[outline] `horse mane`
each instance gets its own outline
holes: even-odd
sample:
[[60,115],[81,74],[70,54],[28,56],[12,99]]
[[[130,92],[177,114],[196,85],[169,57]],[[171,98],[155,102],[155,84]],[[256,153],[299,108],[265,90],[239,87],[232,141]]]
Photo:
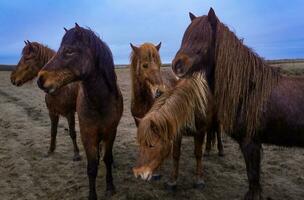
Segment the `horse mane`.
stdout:
[[155,102],[150,110],[140,122],[138,129],[138,133],[137,137],[139,144],[146,145],[153,145],[153,138],[159,136],[163,142],[167,143],[171,141],[180,134],[182,128],[186,127],[192,130],[196,130],[195,122],[196,116],[204,116],[201,118],[206,118],[206,111],[207,107],[209,90],[205,76],[203,73],[198,73],[187,79],[181,79],[176,86],[176,87],[163,93]]
[[241,128],[239,130],[246,131],[249,137],[253,136],[260,126],[260,119],[264,108],[273,88],[277,83],[280,76],[278,70],[269,66],[254,52],[240,41],[232,31],[218,20],[215,35],[215,48],[214,95],[218,109],[219,118],[223,124],[226,131],[231,133],[236,127]]
[[[149,61],[154,61],[160,66],[162,65],[161,60],[159,53],[155,47],[152,43],[144,43],[139,47],[141,56],[144,57],[148,57],[149,59]],[[137,65],[139,58],[139,56],[133,51],[132,51],[130,56],[130,60],[131,66],[130,64],[131,79],[132,85],[134,85],[139,82],[138,81],[139,74],[137,72]],[[133,99],[134,99],[136,95],[133,86],[132,89],[131,95]]]
[[115,68],[112,53],[110,49],[106,43],[100,39],[100,37],[95,34],[91,29],[87,29],[82,27],[75,27],[67,31],[62,40],[61,45],[68,41],[76,41],[76,43],[80,46],[86,45],[90,50],[91,50],[94,57],[95,65],[97,72],[101,73],[110,91],[114,91],[118,96],[118,92],[117,79],[115,72]]
[[22,55],[28,54],[33,50],[35,51],[37,56],[35,57],[36,61],[36,63],[39,63],[39,66],[36,67],[42,68],[55,54],[55,51],[50,48],[47,46],[37,42],[30,42],[30,44],[28,44],[24,47],[22,51]]

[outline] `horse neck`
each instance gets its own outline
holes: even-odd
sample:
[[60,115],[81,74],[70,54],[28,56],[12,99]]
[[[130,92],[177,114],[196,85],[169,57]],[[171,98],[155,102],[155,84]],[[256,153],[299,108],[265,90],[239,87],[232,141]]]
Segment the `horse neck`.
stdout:
[[136,105],[144,105],[144,104],[149,106],[152,105],[153,101],[154,100],[153,95],[149,87],[146,82],[142,80],[138,75],[137,77],[136,66],[137,65],[133,66],[135,65],[131,66],[131,74],[132,90],[132,94],[131,98],[133,103]]
[[82,80],[80,84],[83,90],[84,96],[86,100],[90,107],[97,108],[104,108],[103,104],[109,104],[109,102],[111,102],[110,98],[112,97],[111,93],[114,93],[110,89],[106,83],[106,82],[100,72],[92,72],[89,76]]

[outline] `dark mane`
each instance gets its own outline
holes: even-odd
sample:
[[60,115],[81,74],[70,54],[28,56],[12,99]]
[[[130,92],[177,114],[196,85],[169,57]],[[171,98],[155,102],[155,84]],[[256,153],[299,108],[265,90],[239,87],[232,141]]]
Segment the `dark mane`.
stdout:
[[218,21],[215,36],[215,59],[214,63],[215,69],[214,73],[215,87],[214,89],[216,102],[219,107],[219,114],[226,131],[230,132],[235,128],[241,124],[244,126],[239,128],[245,130],[250,137],[259,129],[261,115],[266,104],[266,102],[273,88],[276,84],[280,76],[278,70],[267,65],[262,58],[261,58],[249,48],[243,44],[235,34],[229,30],[227,26]]
[[[94,57],[96,69],[98,71],[102,74],[105,80],[107,85],[111,91],[113,91],[117,92],[118,90],[116,82],[116,76],[114,68],[114,63],[112,54],[110,49],[107,44],[100,39],[92,30],[83,28],[81,27],[77,27],[79,28],[73,28],[66,32],[66,33],[63,38],[61,43],[63,44],[67,42],[76,41],[77,46],[78,45],[83,46],[83,45],[87,47],[91,50]],[[75,30],[78,29],[80,30]]]

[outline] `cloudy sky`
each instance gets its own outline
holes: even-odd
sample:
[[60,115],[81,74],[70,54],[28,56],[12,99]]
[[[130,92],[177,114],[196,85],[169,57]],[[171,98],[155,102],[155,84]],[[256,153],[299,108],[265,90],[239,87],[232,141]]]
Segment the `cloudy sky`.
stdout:
[[90,27],[109,45],[112,50],[116,64],[128,63],[130,51],[129,42],[137,45],[147,41],[155,43],[162,42],[161,55],[163,62],[171,62],[180,45],[182,36],[190,21],[188,15],[189,10],[197,15],[205,15],[212,6],[220,20],[231,28],[240,38],[244,38],[244,42],[262,56],[268,59],[285,58],[304,58],[304,0],[257,0],[253,1],[235,0],[111,0],[67,0],[63,1],[45,0],[0,0],[0,64],[15,64],[18,60],[22,49],[24,45],[23,40],[37,41],[57,50],[64,32],[63,27],[70,28],[77,22],[82,26]]

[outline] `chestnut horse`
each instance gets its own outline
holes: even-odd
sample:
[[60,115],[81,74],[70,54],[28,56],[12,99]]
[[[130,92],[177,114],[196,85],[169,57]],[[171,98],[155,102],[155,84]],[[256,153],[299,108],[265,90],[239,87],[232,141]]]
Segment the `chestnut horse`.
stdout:
[[161,61],[159,53],[159,50],[161,46],[161,42],[156,46],[150,43],[145,43],[138,47],[137,47],[132,44],[130,44],[133,51],[132,52],[130,57],[131,63],[130,68],[132,85],[131,104],[131,112],[137,126],[138,126],[139,120],[145,116],[145,115],[153,105],[155,98],[159,96],[163,92],[167,89],[171,88],[175,85],[177,81],[177,77],[172,72],[165,73],[160,71],[161,65]]
[[168,184],[169,189],[175,189],[177,184],[179,161],[182,136],[186,133],[194,136],[195,148],[195,155],[197,163],[196,172],[196,179],[195,186],[200,187],[204,187],[204,182],[202,178],[202,146],[204,141],[205,133],[207,130],[211,114],[206,109],[211,107],[206,105],[210,103],[208,86],[203,74],[199,73],[193,77],[186,79],[180,79],[177,84],[176,87],[163,93],[155,102],[150,110],[139,123],[137,134],[137,139],[140,146],[139,149],[139,156],[137,166],[132,169],[136,177],[140,176],[143,180],[150,180],[154,171],[159,168],[163,161],[170,154],[173,142],[173,168],[170,182]]
[[197,71],[205,71],[208,83],[214,96],[219,118],[223,124],[225,131],[236,140],[239,144],[245,160],[249,185],[249,191],[245,194],[245,199],[255,200],[262,199],[262,188],[260,182],[261,144],[265,143],[286,146],[291,146],[304,147],[304,77],[288,77],[280,74],[278,70],[267,65],[267,63],[238,39],[234,33],[229,30],[227,26],[220,22],[212,8],[211,8],[207,16],[196,17],[192,14],[190,14],[192,21],[184,34],[181,46],[174,59],[172,67],[176,74],[180,77],[185,77],[190,76]]
[[[141,118],[142,119],[152,106],[155,100],[155,98],[165,91],[171,89],[175,86],[177,82],[177,77],[171,72],[166,71],[161,72],[161,61],[159,53],[161,42],[156,46],[150,43],[145,43],[138,47],[137,47],[130,43],[132,50],[131,57],[130,55],[131,64],[130,68],[132,84],[131,107],[131,112],[137,127]],[[209,155],[211,149],[212,143],[215,143],[215,138],[217,138],[217,143],[218,151],[219,156],[224,156],[223,147],[221,136],[222,131],[220,123],[214,114],[214,119],[212,124],[212,128],[207,134],[207,141],[205,155]]]
[[[45,99],[46,105],[48,109],[51,122],[51,141],[47,156],[53,153],[56,147],[56,139],[59,116],[63,116],[67,119],[69,127],[69,133],[73,143],[74,151],[74,155],[73,160],[76,161],[80,160],[79,149],[77,145],[76,139],[75,122],[76,102],[79,88],[78,83],[72,83],[68,85],[63,87],[53,94],[46,94]],[[22,56],[15,70],[11,74],[11,80],[12,84],[17,86],[21,86],[25,83],[30,81],[36,77],[43,66],[55,55],[55,51],[43,45],[36,42],[25,41],[25,46],[22,51]]]
[[109,48],[92,30],[82,28],[77,23],[75,27],[67,31],[63,38],[59,49],[55,56],[45,65],[39,73],[37,82],[40,88],[49,93],[53,93],[66,84],[79,80],[80,87],[77,102],[76,109],[79,120],[81,138],[87,157],[87,172],[89,180],[89,199],[97,199],[96,188],[96,177],[98,172],[99,158],[100,158],[99,147],[102,140],[105,147],[104,157],[103,160],[106,166],[106,195],[112,195],[115,190],[112,175],[112,165],[113,159],[112,150],[117,130],[117,127],[123,112],[123,99],[117,83],[112,54]]

